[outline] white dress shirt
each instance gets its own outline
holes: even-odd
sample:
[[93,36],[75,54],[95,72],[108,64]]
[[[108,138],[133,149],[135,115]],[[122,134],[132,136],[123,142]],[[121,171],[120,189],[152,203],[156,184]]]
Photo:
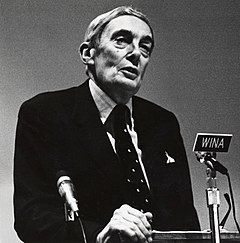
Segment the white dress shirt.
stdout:
[[[115,139],[113,135],[113,132],[111,132],[113,129],[113,125],[112,121],[109,117],[110,114],[113,108],[117,105],[105,92],[101,90],[99,86],[96,85],[94,81],[90,79],[89,82],[89,86],[91,94],[96,105],[99,111],[100,118],[106,129],[107,134],[113,148],[116,154],[115,143]],[[127,124],[127,129],[131,137],[134,147],[135,147],[142,170],[144,176],[149,189],[150,189],[149,183],[145,169],[141,157],[142,159],[142,152],[140,148],[138,146],[138,139],[136,131],[134,129],[134,120],[132,116],[132,99],[130,99],[128,103],[125,105],[130,109],[131,123],[132,124]]]

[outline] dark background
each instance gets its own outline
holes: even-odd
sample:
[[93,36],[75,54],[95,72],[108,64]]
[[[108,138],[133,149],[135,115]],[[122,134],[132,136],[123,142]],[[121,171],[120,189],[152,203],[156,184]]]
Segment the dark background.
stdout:
[[[179,120],[189,160],[195,203],[203,230],[209,228],[208,217],[205,194],[206,182],[205,166],[196,161],[192,148],[196,132],[232,133],[233,137],[229,152],[225,154],[218,154],[218,158],[229,170],[232,180],[236,203],[238,221],[240,217],[240,175],[239,143],[240,139],[239,109],[240,105],[239,96],[240,62],[240,1],[221,0],[197,1],[162,0],[150,1],[113,1],[107,0],[103,1],[63,0],[54,1],[40,0],[0,0],[0,196],[0,241],[11,243],[19,242],[13,229],[12,184],[12,176],[15,130],[18,110],[22,102],[41,92],[60,89],[78,85],[86,79],[84,67],[79,58],[77,49],[83,39],[84,33],[90,21],[99,14],[121,5],[132,5],[145,13],[150,19],[155,32],[156,46],[143,82],[139,95],[144,97],[174,112]],[[218,174],[218,185],[221,195],[220,220],[228,209],[224,200],[223,193],[228,192],[227,179],[222,175]],[[230,230],[236,230],[231,215],[225,227]]]

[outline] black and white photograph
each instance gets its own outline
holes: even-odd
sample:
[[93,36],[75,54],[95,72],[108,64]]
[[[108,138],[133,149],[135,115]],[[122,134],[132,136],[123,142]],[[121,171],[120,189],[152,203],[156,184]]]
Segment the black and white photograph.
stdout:
[[240,65],[240,1],[236,0],[121,0],[0,0],[0,199],[0,243],[167,243],[226,242],[231,243],[240,242]]

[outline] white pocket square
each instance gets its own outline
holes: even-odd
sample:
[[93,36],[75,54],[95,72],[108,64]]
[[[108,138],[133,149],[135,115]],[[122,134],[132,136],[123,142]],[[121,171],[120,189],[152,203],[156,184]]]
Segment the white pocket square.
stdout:
[[166,161],[167,164],[171,163],[175,163],[175,159],[170,156],[169,155],[165,150],[165,154],[167,157],[167,163]]

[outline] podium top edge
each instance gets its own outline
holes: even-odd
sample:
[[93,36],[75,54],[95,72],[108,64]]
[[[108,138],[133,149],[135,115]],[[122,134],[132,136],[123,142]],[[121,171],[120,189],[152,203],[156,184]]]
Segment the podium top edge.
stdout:
[[[159,231],[153,230],[153,238],[157,240],[165,240],[170,239],[174,240],[174,239],[178,240],[182,239],[183,240],[195,239],[196,240],[207,239],[211,239],[211,232],[209,231]],[[236,231],[226,231],[220,233],[221,240],[222,239],[234,239],[238,241],[240,241],[240,234]]]

